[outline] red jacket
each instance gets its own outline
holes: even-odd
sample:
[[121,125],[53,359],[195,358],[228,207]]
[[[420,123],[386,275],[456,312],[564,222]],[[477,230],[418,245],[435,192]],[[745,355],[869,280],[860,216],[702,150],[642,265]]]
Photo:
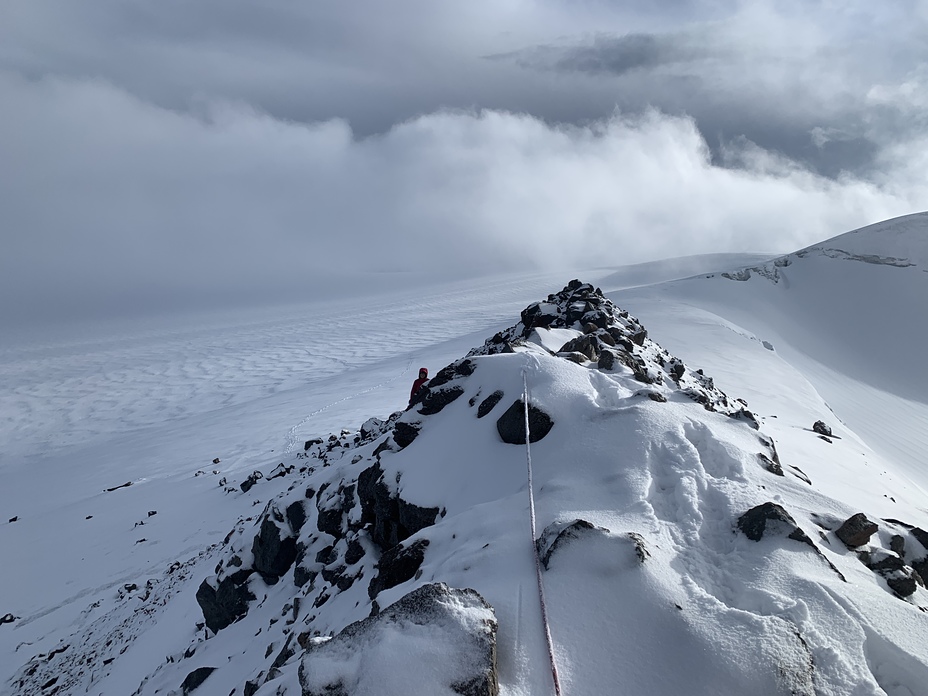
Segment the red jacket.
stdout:
[[420,390],[429,379],[426,377],[418,377],[414,382],[411,389],[410,396],[410,403],[411,403]]

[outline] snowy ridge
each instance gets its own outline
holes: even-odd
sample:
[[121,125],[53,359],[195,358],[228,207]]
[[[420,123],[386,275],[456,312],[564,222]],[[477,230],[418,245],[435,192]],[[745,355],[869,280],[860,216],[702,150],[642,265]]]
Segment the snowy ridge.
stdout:
[[[203,676],[199,693],[234,694],[391,693],[484,693],[531,694],[551,692],[534,586],[521,427],[510,428],[512,411],[519,422],[523,371],[529,383],[538,512],[552,631],[566,693],[630,693],[915,694],[928,682],[926,593],[916,569],[925,567],[928,516],[912,508],[879,520],[877,500],[860,510],[860,498],[844,503],[818,475],[865,450],[854,437],[803,432],[791,436],[788,458],[767,427],[778,425],[722,392],[702,370],[694,370],[652,340],[640,322],[591,286],[576,282],[522,311],[521,320],[439,372],[409,410],[369,420],[359,429],[305,442],[303,451],[227,490],[243,511],[219,548],[202,551],[215,567],[205,580],[175,565],[127,602],[98,607],[100,628],[73,635],[62,652],[34,657],[11,681],[12,693],[116,693],[111,685],[128,685],[138,694],[187,693],[191,674]],[[492,609],[440,598],[444,626],[495,627],[493,674],[484,691],[467,692],[456,666],[428,671],[463,645],[416,639],[402,617],[375,626],[381,638],[350,641],[380,611],[432,583],[474,590]],[[114,626],[137,623],[143,613],[155,625],[186,619],[187,639],[175,641],[169,656],[124,666],[113,644]],[[861,511],[877,526],[866,536],[848,537],[841,524]],[[119,641],[145,640],[139,632],[123,632]],[[340,650],[321,653],[335,633]]]
[[[749,280],[753,273],[776,283],[781,279],[781,269],[788,267],[797,260],[812,256],[903,268],[910,267],[919,267],[927,272],[928,258],[928,213],[917,213],[882,222],[852,231],[823,242],[777,258],[763,264],[721,273],[722,277],[732,280],[743,281]],[[885,249],[891,249],[899,256],[885,254]],[[874,253],[878,250],[884,253]]]

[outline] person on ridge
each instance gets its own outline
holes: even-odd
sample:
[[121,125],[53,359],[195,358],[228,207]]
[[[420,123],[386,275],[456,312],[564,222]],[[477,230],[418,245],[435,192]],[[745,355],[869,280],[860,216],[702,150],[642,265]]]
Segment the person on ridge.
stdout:
[[423,367],[419,371],[419,376],[413,383],[410,394],[409,405],[411,407],[415,398],[428,380],[428,372],[427,368]]

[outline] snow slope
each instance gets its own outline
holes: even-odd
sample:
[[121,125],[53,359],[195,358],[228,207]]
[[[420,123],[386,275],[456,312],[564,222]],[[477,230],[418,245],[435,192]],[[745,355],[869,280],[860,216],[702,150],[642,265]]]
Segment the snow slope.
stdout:
[[[565,693],[801,693],[920,694],[928,680],[928,595],[922,587],[902,600],[834,536],[834,527],[861,511],[881,526],[869,543],[876,556],[899,534],[909,563],[925,552],[902,522],[928,529],[925,474],[916,464],[925,425],[909,407],[926,393],[899,375],[923,346],[924,314],[917,314],[920,276],[889,276],[921,267],[856,261],[849,255],[919,259],[918,224],[909,251],[858,235],[842,252],[790,254],[790,265],[764,264],[744,282],[715,275],[651,286],[640,270],[594,274],[616,302],[638,316],[661,345],[687,362],[679,385],[659,363],[649,362],[658,381],[647,386],[623,365],[611,370],[549,354],[579,330],[536,331],[513,354],[475,355],[474,374],[457,378],[465,392],[434,416],[408,412],[398,418],[423,424],[413,443],[379,455],[390,489],[413,505],[444,509],[441,518],[405,541],[429,540],[418,576],[379,593],[381,607],[431,579],[478,590],[496,610],[501,693],[550,693],[529,534],[524,448],[500,442],[494,423],[528,378],[532,400],[556,421],[549,435],[532,446],[539,527],[580,517],[603,529],[560,548],[544,574],[554,642]],[[85,432],[74,417],[62,429],[73,444],[57,448],[16,404],[27,403],[43,418],[40,379],[24,377],[17,391],[26,398],[4,404],[5,435],[22,455],[0,461],[11,486],[0,502],[21,520],[0,526],[0,549],[23,573],[3,575],[2,596],[17,619],[0,627],[4,684],[8,693],[170,693],[197,666],[218,666],[197,693],[242,693],[246,682],[266,679],[289,634],[336,632],[371,611],[368,587],[380,551],[358,530],[340,540],[318,530],[316,505],[300,535],[313,559],[330,544],[343,562],[349,540],[364,546],[361,578],[339,593],[324,581],[295,586],[293,567],[273,586],[255,575],[248,583],[257,597],[243,618],[215,634],[196,628],[204,619],[194,596],[200,583],[250,547],[266,506],[305,499],[304,488],[336,490],[370,465],[395,423],[356,447],[349,432],[342,457],[294,444],[390,411],[404,402],[413,363],[441,365],[467,353],[526,304],[560,287],[541,277],[430,295],[431,314],[398,326],[389,321],[414,311],[386,306],[353,320],[365,306],[333,308],[325,325],[354,358],[340,367],[324,356],[310,366],[321,375],[306,386],[287,381],[287,360],[275,373],[273,352],[255,359],[254,393],[235,397],[245,385],[210,387],[209,370],[194,376],[198,398],[183,399],[183,375],[157,415],[119,425],[120,404],[132,403],[137,380],[128,374],[109,419]],[[739,515],[765,500],[783,505],[818,548],[778,536],[753,542],[736,530]],[[684,393],[705,383],[696,368],[715,379],[734,414],[744,397],[761,426],[707,410]],[[323,340],[309,321],[292,315],[263,330],[246,330],[215,353],[214,362],[252,340],[270,351],[280,329],[307,321],[299,341]],[[379,659],[340,669],[362,694],[384,668],[421,669],[387,647]],[[298,649],[257,694],[300,693]],[[103,401],[89,372],[75,382],[73,403]],[[184,345],[209,365],[210,346],[223,332],[215,329]],[[857,329],[878,329],[878,340],[847,342],[843,334],[859,307]],[[775,476],[758,456],[774,440],[785,475]],[[482,399],[500,389],[506,396],[484,419],[474,415]],[[23,373],[30,352],[4,361],[4,381]],[[267,476],[246,493],[231,488],[254,468]],[[837,437],[826,443],[809,430],[817,418],[831,423]],[[851,423],[855,418],[899,421],[902,438],[868,423]],[[649,340],[636,354],[677,365]],[[74,374],[78,356],[57,354],[62,376]],[[806,311],[824,292],[831,302],[827,312]],[[631,532],[641,537],[648,555],[641,564]],[[170,383],[172,359],[151,384]],[[294,468],[288,475],[269,479],[279,461]],[[362,513],[360,502],[342,518],[345,525]],[[822,327],[839,332],[834,340],[820,336]],[[227,373],[238,373],[234,352]],[[130,479],[134,485],[102,493]],[[269,374],[282,380],[267,389]]]
[[[563,275],[550,273],[442,284],[366,295],[357,287],[349,298],[319,300],[285,307],[52,327],[18,333],[5,329],[0,345],[0,552],[10,572],[0,573],[0,616],[17,616],[15,623],[0,624],[0,685],[33,655],[52,650],[58,641],[94,619],[83,613],[98,601],[115,601],[119,588],[159,575],[176,560],[189,560],[223,537],[240,515],[240,506],[220,491],[218,480],[238,481],[256,468],[269,470],[309,436],[359,425],[373,414],[385,415],[406,402],[413,369],[422,363],[436,369],[465,353],[534,298],[563,283]],[[678,278],[706,269],[706,260],[698,257],[651,265],[653,280]],[[605,269],[590,277],[625,271]],[[133,486],[106,492],[131,480]]]
[[[767,341],[780,359],[803,375],[840,421],[922,490],[928,492],[928,372],[921,366],[928,335],[928,212],[898,218],[850,232],[762,265],[678,281],[640,291],[621,291],[613,297],[636,313],[674,349],[703,365],[725,385],[729,372],[752,403],[760,399],[767,413],[777,413],[777,405],[769,402],[771,389],[732,363],[730,352],[759,348]],[[725,352],[715,349],[720,336],[729,332],[755,342],[727,341]],[[756,386],[745,393],[745,377]]]

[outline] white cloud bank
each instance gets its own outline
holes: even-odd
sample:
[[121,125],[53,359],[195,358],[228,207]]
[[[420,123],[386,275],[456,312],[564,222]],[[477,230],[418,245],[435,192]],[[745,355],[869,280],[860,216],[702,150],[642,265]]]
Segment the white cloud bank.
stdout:
[[34,81],[0,72],[0,207],[4,212],[0,266],[1,313],[41,316],[55,306],[73,308],[137,297],[191,299],[204,294],[293,292],[307,276],[343,267],[382,271],[448,269],[463,275],[514,268],[616,265],[669,256],[722,251],[788,251],[861,225],[926,207],[928,182],[912,173],[926,170],[927,137],[883,151],[880,181],[820,177],[785,158],[743,141],[725,150],[726,167],[714,162],[693,121],[652,111],[637,117],[616,116],[588,126],[553,126],[531,116],[497,111],[430,113],[394,126],[384,134],[357,140],[344,120],[307,124],[278,120],[243,105],[204,103],[193,116],[155,107],[105,82],[55,78]]

